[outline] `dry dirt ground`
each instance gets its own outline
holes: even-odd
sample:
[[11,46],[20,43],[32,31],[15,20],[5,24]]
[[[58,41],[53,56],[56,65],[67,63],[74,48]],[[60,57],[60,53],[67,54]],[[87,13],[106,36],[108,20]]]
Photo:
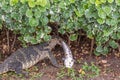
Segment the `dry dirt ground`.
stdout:
[[[75,61],[74,67],[73,68],[77,74],[75,75],[77,77],[79,77],[76,75],[79,74],[80,74],[79,71],[81,69],[85,62],[89,64],[94,63],[100,70],[100,74],[96,77],[87,79],[85,78],[78,78],[76,80],[120,80],[120,52],[116,51],[118,50],[113,50],[108,54],[110,55],[105,56],[102,55],[100,56],[91,55],[90,57],[90,40],[89,40],[86,38],[82,38],[79,43],[77,42],[72,42],[70,43],[70,47],[72,51]],[[60,71],[66,72],[66,69],[59,68],[55,68],[55,67],[51,65],[50,61],[48,59],[44,59],[46,60],[41,61],[37,64],[29,69],[28,69],[25,71],[29,73],[29,77],[25,78],[23,76],[17,75],[13,72],[9,72],[2,75],[0,75],[0,80],[74,80],[71,76],[64,76],[64,73],[60,75],[57,75],[62,72]],[[0,33],[0,62],[4,61],[8,56],[16,50],[20,48],[21,46],[21,42],[18,40],[17,39],[14,34],[10,32],[7,33],[7,31],[3,31],[1,32]],[[57,59],[58,63],[62,65],[63,61],[62,62],[62,57],[64,57],[64,53],[61,47],[60,46],[56,46],[54,50],[52,51]],[[9,33],[9,37],[6,37],[7,35]],[[57,78],[61,76],[63,76],[62,78]],[[86,73],[87,75],[87,72]]]

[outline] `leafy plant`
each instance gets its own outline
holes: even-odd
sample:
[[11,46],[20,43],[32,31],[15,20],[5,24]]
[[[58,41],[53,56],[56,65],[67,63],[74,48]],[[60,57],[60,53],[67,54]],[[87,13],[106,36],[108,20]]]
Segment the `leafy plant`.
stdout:
[[50,6],[49,0],[20,0],[3,0],[1,1],[0,2],[0,6],[1,10],[0,14],[1,16],[0,20],[1,24],[3,23],[8,29],[12,30],[18,34],[22,34],[21,35],[19,39],[23,42],[25,43],[25,42],[34,44],[39,43],[41,42],[41,38],[42,40],[44,35],[44,40],[46,41],[50,39],[50,35],[49,34],[51,30],[47,25],[48,21],[46,10],[50,7],[49,4]]
[[68,69],[64,68],[60,70],[61,71],[57,73],[57,79],[59,79],[57,80],[62,79],[67,76],[68,77],[69,77],[73,80],[89,80],[91,78],[95,78],[93,77],[99,76],[100,72],[99,66],[98,68],[95,64],[94,66],[94,63],[91,63],[89,66],[86,62],[81,66],[83,67],[79,70],[78,71],[74,69]]
[[72,69],[68,68],[69,69],[64,68],[60,70],[61,71],[57,73],[57,79],[59,79],[57,80],[62,79],[67,76],[68,77],[69,77],[73,80],[79,80],[83,79],[76,76],[77,72],[77,71],[74,70],[76,69]]
[[[5,27],[11,30],[12,30],[18,34],[20,34],[22,35],[18,38],[24,43],[29,43],[36,44],[42,42],[42,40],[47,41],[52,37],[50,36],[51,28],[46,24],[49,22],[56,22],[60,23],[60,27],[58,31],[62,34],[70,34],[69,39],[73,41],[77,39],[80,34],[79,35],[79,30],[81,29],[85,31],[87,33],[87,37],[91,39],[95,39],[96,42],[94,43],[98,46],[96,47],[98,48],[94,51],[96,55],[104,54],[103,52],[106,52],[105,55],[109,50],[109,47],[115,48],[119,47],[117,45],[117,40],[119,40],[120,38],[120,27],[119,29],[120,23],[120,15],[119,17],[120,11],[120,1],[118,0],[64,0],[66,1],[62,0],[0,0],[0,29],[2,29],[2,25],[5,25]],[[101,51],[101,53],[98,49],[101,45],[102,50]],[[112,39],[112,43],[111,41]]]
[[57,73],[57,79],[59,79],[63,78],[66,74],[64,70],[65,69],[61,69],[61,71]]
[[100,69],[92,63],[90,64],[92,65],[88,65],[87,63],[84,63],[83,67],[82,65],[82,71],[80,73],[83,71],[84,71],[84,74],[80,74],[84,77],[91,78],[98,76],[100,72]]

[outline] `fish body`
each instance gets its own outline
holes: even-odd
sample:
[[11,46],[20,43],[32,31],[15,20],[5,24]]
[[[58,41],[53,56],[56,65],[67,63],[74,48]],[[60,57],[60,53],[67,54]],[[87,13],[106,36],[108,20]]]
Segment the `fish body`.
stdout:
[[74,61],[72,53],[68,45],[63,41],[62,42],[61,41],[62,45],[65,55],[64,62],[65,67],[70,68],[72,68],[73,64],[74,66]]

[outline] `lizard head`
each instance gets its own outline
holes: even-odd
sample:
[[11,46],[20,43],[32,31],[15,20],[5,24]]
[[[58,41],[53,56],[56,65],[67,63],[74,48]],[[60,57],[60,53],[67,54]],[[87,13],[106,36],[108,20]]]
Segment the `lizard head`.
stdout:
[[57,44],[60,45],[61,45],[61,43],[62,39],[58,37],[52,37],[52,38],[49,42],[49,47],[50,45],[51,49],[55,47]]

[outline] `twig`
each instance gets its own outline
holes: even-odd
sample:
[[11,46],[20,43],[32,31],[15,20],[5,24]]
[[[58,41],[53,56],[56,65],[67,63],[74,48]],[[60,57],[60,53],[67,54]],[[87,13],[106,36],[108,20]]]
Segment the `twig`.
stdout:
[[120,53],[120,45],[118,41],[117,40],[118,46],[118,50]]
[[68,44],[70,47],[70,43],[69,34],[66,33],[66,34],[68,38]]
[[80,44],[81,36],[82,35],[79,35],[78,40],[78,46]]
[[91,42],[90,54],[90,57],[92,55],[94,44],[94,39],[92,39]]
[[118,50],[120,53],[120,45],[118,43]]
[[14,47],[14,46],[16,39],[16,33],[14,36],[13,44],[12,42],[11,51]]
[[9,38],[9,30],[6,30],[7,39],[8,51],[9,53],[10,49],[10,46],[9,41],[10,43]]

